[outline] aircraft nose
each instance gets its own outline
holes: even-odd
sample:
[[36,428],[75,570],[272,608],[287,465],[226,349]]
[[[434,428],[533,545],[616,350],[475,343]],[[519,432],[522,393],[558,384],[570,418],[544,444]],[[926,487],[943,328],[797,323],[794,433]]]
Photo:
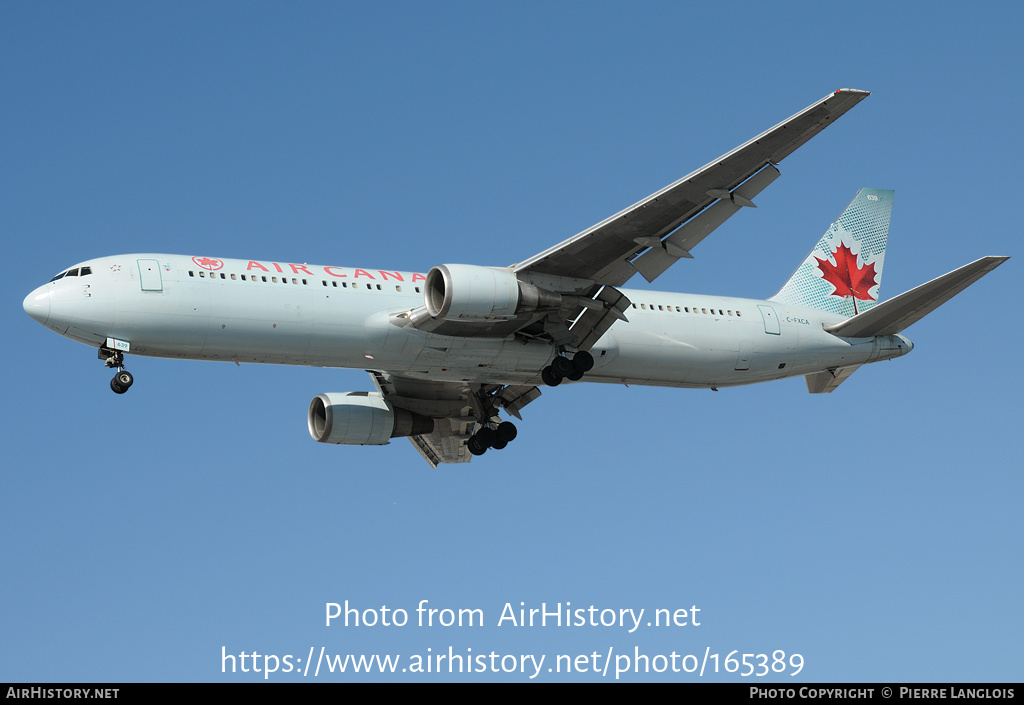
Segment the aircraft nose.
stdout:
[[38,288],[28,295],[23,302],[23,307],[28,315],[41,324],[45,325],[50,317],[51,294],[50,287],[45,285]]

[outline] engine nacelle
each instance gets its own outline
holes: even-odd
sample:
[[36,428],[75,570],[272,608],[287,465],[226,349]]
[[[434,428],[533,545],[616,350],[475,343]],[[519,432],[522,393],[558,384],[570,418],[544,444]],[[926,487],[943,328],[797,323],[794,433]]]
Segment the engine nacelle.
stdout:
[[312,438],[318,442],[359,445],[387,445],[389,438],[432,433],[434,425],[433,419],[395,407],[377,393],[358,392],[320,394],[311,401],[308,414],[308,426]]
[[520,314],[543,310],[557,310],[561,304],[561,296],[518,280],[515,274],[508,269],[449,264],[432,267],[426,278],[424,293],[427,311],[432,317],[453,321],[488,321],[514,318]]

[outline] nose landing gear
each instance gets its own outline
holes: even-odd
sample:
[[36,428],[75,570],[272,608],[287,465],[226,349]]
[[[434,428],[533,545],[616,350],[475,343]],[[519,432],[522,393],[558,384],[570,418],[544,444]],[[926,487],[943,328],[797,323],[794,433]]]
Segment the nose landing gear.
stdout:
[[110,386],[113,391],[118,394],[123,394],[133,385],[133,375],[124,368],[124,354],[120,351],[112,350],[104,345],[99,348],[98,358],[104,361],[106,366],[110,368],[118,367],[118,371],[110,382]]

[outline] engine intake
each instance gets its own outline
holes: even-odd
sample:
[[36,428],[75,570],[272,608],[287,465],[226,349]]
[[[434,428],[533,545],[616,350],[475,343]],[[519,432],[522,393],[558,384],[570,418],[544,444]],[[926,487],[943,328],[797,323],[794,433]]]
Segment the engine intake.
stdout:
[[378,394],[365,392],[322,393],[312,400],[308,414],[308,426],[311,437],[317,442],[357,445],[383,445],[388,443],[390,438],[432,433],[434,426],[434,420],[394,406]]
[[427,311],[432,317],[453,321],[487,321],[499,319],[512,319],[520,314],[543,310],[557,310],[561,305],[561,296],[517,279],[516,275],[508,269],[449,264],[433,267],[427,274],[424,294]]

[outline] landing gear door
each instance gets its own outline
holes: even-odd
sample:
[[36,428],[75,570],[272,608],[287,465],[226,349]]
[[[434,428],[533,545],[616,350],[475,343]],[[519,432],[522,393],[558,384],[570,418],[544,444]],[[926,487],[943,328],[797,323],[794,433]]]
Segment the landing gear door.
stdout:
[[758,305],[761,314],[764,322],[765,330],[766,334],[779,335],[781,334],[779,319],[773,307],[765,305]]
[[140,275],[141,291],[162,291],[162,277],[159,262],[154,259],[138,259],[137,261]]

